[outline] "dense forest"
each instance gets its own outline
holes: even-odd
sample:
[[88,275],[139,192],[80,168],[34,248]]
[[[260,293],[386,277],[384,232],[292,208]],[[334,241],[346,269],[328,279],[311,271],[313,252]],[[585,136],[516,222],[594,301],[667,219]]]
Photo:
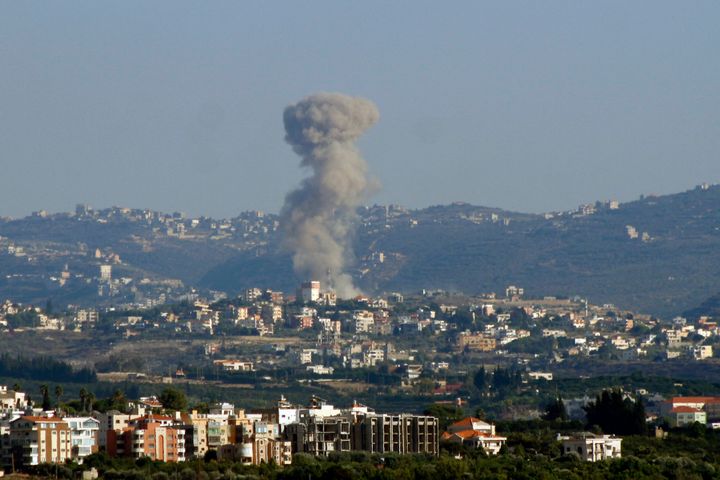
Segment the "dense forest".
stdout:
[[6,353],[0,354],[0,377],[9,377],[19,379],[44,380],[58,382],[89,383],[93,383],[97,381],[97,377],[95,371],[87,368],[75,369],[67,363],[43,356],[34,357],[12,356]]

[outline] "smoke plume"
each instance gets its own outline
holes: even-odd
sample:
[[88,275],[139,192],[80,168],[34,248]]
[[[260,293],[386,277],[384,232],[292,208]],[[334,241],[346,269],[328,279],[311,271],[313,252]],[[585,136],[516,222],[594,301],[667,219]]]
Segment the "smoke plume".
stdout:
[[312,169],[312,175],[304,179],[299,187],[287,195],[281,213],[285,247],[293,253],[293,264],[296,274],[302,278],[324,281],[328,278],[339,297],[349,298],[359,293],[345,269],[353,257],[350,242],[357,215],[356,210],[374,187],[373,181],[367,176],[367,165],[355,145],[356,139],[379,119],[379,113],[372,101],[335,93],[321,93],[307,97],[295,104],[287,107],[284,112],[285,139],[302,158],[301,166]]

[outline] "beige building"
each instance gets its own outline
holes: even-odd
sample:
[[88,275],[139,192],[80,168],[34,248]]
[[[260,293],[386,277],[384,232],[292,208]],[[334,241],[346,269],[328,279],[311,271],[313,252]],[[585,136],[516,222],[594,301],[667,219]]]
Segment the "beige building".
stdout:
[[496,347],[496,340],[493,338],[479,333],[473,334],[467,333],[463,333],[458,336],[456,346],[458,351],[463,351],[466,349],[470,350],[486,352],[494,351]]
[[72,450],[71,431],[66,421],[56,417],[46,417],[24,416],[10,422],[8,445],[10,449],[11,463],[16,467],[20,465],[37,465],[43,463],[63,463],[67,460],[72,458]]

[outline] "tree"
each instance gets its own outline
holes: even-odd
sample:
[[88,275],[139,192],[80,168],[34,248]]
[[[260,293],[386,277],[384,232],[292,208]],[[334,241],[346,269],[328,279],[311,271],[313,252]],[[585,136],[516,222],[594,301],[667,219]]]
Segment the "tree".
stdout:
[[90,392],[88,392],[87,397],[87,402],[88,406],[87,411],[92,412],[95,399],[96,398],[94,393]]
[[16,382],[13,386],[13,391],[18,392],[22,391],[21,390],[21,386],[20,384]]
[[169,387],[163,390],[160,395],[159,399],[165,409],[180,411],[187,409],[187,399],[185,395],[182,391]]
[[477,388],[481,391],[483,391],[487,388],[488,384],[488,376],[485,369],[484,364],[475,374],[473,378],[473,382],[476,388]]
[[612,391],[605,390],[592,402],[585,407],[588,426],[596,425],[600,427],[603,432],[622,435],[644,434],[647,430],[644,404],[640,398],[633,402],[628,398],[623,398],[622,390],[616,389]]
[[128,403],[127,399],[124,394],[120,389],[116,389],[109,399],[103,401],[103,407],[109,410],[117,410],[125,413],[128,409]]
[[60,385],[56,385],[54,392],[55,394],[57,407],[59,408],[60,406],[60,400],[64,392],[63,389],[64,388]]
[[88,392],[84,387],[80,389],[79,394],[81,409],[83,412],[87,412],[86,404],[88,396]]
[[439,404],[433,404],[426,408],[423,414],[438,417],[440,430],[443,431],[447,429],[447,426],[463,418],[464,414],[462,408],[449,405]]
[[564,421],[568,421],[568,414],[562,398],[558,396],[554,401],[547,405],[545,412],[542,417],[544,420],[553,421],[557,420]]
[[40,392],[43,398],[42,403],[42,409],[47,411],[51,409],[51,405],[49,392],[49,388],[47,384],[44,384],[40,386]]

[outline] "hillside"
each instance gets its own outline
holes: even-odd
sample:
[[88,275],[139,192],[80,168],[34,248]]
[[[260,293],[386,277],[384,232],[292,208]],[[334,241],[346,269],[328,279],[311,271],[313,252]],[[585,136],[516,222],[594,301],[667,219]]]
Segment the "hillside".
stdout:
[[[646,197],[611,209],[608,204],[598,204],[594,213],[583,215],[577,212],[555,213],[552,218],[489,209],[463,204],[408,211],[383,219],[366,212],[368,220],[360,230],[355,248],[360,259],[374,252],[384,252],[384,263],[361,262],[360,267],[370,269],[359,281],[369,291],[414,291],[424,288],[437,288],[475,293],[494,291],[501,293],[508,284],[523,286],[529,295],[587,296],[595,303],[611,303],[663,316],[676,315],[696,306],[720,288],[720,187],[714,186],[706,189],[700,188],[674,195]],[[202,281],[212,287],[238,288],[275,275],[287,280],[291,273],[287,262],[277,262],[276,254],[261,258],[236,258],[231,262],[211,270]]]
[[[673,195],[646,197],[622,204],[599,203],[577,211],[535,216],[460,203],[417,210],[378,206],[363,209],[355,241],[357,262],[354,274],[368,292],[396,291],[407,292],[424,288],[463,291],[467,293],[502,292],[509,283],[524,287],[528,295],[586,296],[594,303],[608,303],[668,317],[696,308],[720,289],[720,186],[708,186]],[[193,287],[225,291],[233,295],[247,287],[256,286],[292,291],[299,280],[292,273],[289,257],[278,248],[277,216],[248,211],[231,220],[193,219],[147,211],[115,208],[74,214],[37,215],[17,220],[0,220],[0,298],[37,302],[112,303],[163,294],[171,298]],[[123,277],[128,287],[99,298],[96,281],[99,265],[113,260],[113,277]],[[72,277],[62,286],[56,278],[67,265]]]
[[[427,279],[433,279],[435,287],[481,291],[498,291],[510,283],[524,286],[531,295],[586,295],[596,303],[613,303],[659,314],[677,313],[697,304],[719,289],[720,259],[720,187],[707,190],[695,190],[675,195],[648,198],[621,205],[618,210],[602,209],[588,216],[561,215],[551,219],[519,221],[504,225],[430,221],[420,223],[416,226],[399,228],[377,239],[376,247],[381,250],[403,252],[406,260],[397,275],[382,284],[385,289],[412,289],[427,285]],[[636,228],[638,238],[630,238],[628,226]],[[643,242],[643,231],[648,233]]]

